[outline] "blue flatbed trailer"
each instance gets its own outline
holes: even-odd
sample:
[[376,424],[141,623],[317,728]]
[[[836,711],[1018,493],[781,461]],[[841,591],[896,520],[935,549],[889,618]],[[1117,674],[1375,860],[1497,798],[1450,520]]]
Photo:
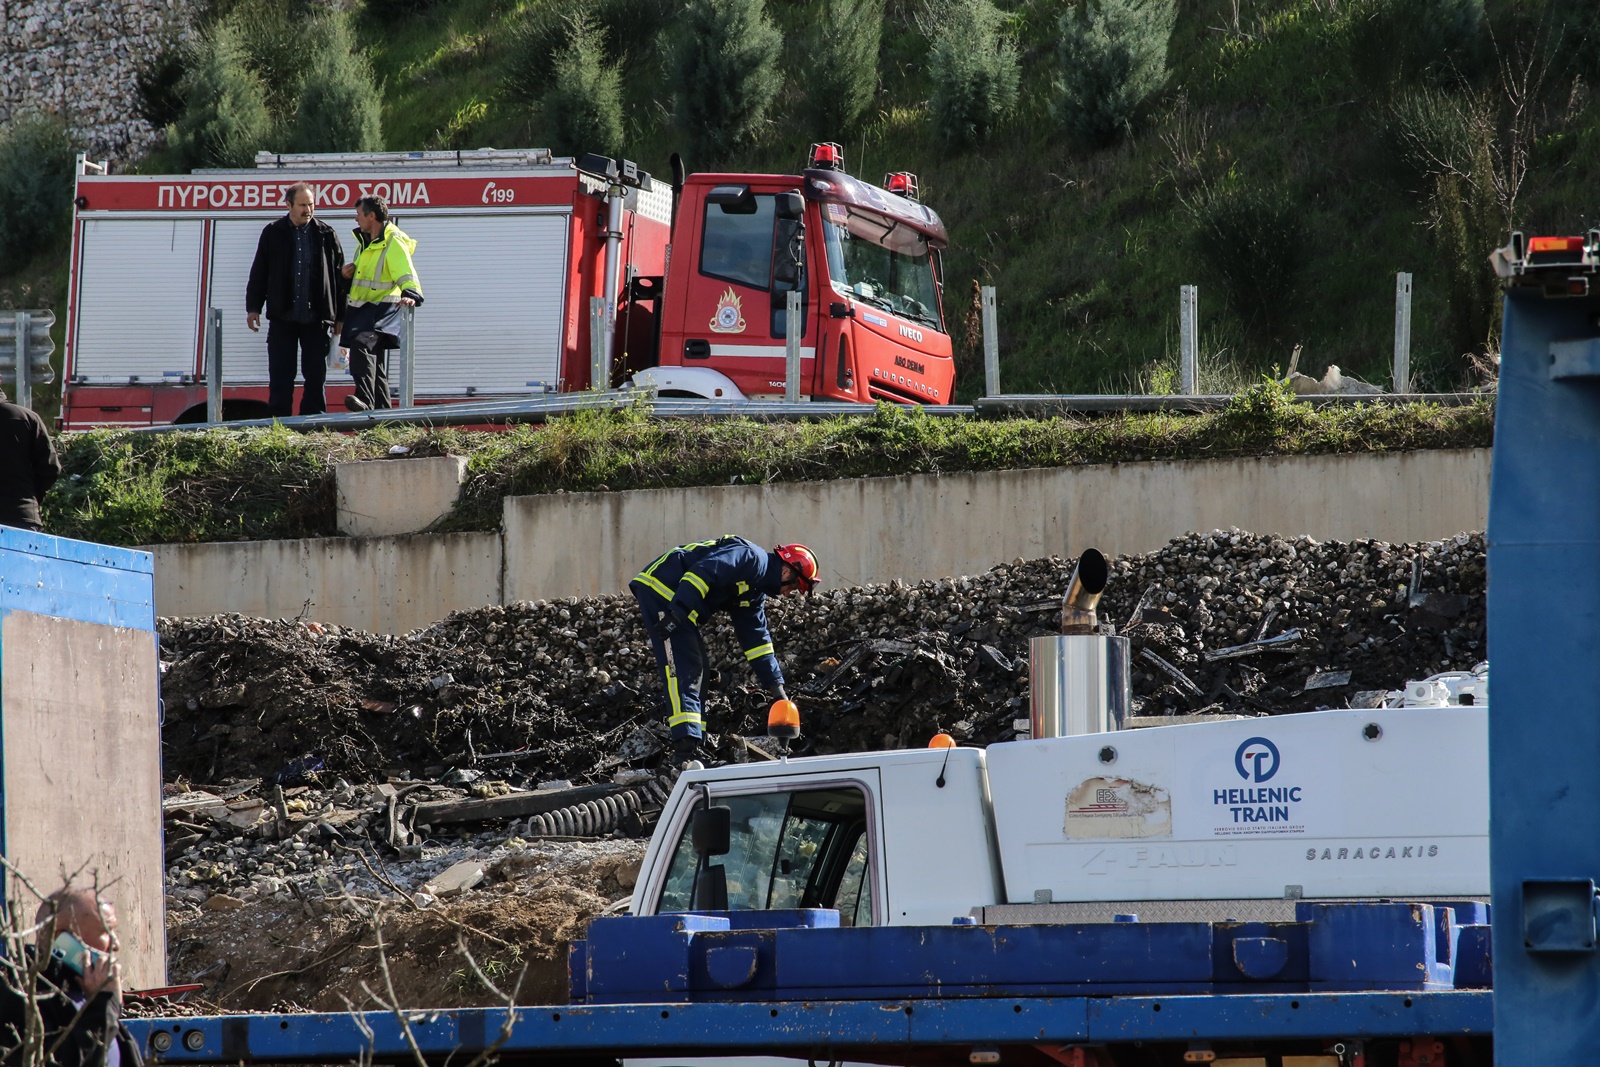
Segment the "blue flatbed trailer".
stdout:
[[[776,1001],[759,1003],[561,1005],[518,1008],[500,1053],[504,1059],[784,1055],[815,1060],[967,1064],[975,1046],[993,1046],[1006,1064],[1054,1056],[1037,1050],[1144,1045],[1205,1042],[1219,1048],[1263,1043],[1410,1040],[1419,1036],[1484,1039],[1491,1033],[1493,1008],[1489,990],[1425,992],[1183,995],[1168,997],[1030,997],[959,1000]],[[267,1014],[128,1020],[129,1029],[145,1049],[158,1031],[171,1036],[159,1060],[175,1063],[347,1063],[367,1056],[378,1062],[410,1060],[411,1051],[394,1012],[359,1014]],[[466,1008],[405,1013],[418,1047],[428,1058],[468,1057],[492,1044],[508,1020],[506,1008]]]
[[[1099,1067],[1128,1063],[1209,1062],[1182,1057],[1257,1052],[1309,1056],[1306,1067],[1445,1062],[1401,1055],[1403,1050],[1458,1045],[1457,1063],[1487,1063],[1493,1011],[1489,979],[1487,906],[1477,901],[1437,907],[1424,903],[1301,903],[1294,922],[1156,923],[840,928],[835,910],[733,912],[597,919],[569,958],[571,1004],[487,1009],[340,1014],[252,1015],[137,1021],[129,1025],[156,1060],[179,1063],[390,1061],[438,1057],[475,1054],[492,1046],[507,1059],[612,1060],[634,1057],[790,1056],[797,1059],[915,1064],[1005,1063]],[[1395,1053],[1368,1060],[1374,1044]]]

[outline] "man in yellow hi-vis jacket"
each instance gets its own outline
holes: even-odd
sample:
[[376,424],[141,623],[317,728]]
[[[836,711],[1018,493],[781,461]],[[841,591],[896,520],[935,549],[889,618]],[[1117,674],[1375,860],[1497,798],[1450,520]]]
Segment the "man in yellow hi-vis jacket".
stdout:
[[385,353],[399,347],[400,307],[422,305],[423,295],[412,258],[417,243],[390,220],[388,205],[382,196],[363,196],[356,203],[358,255],[341,270],[351,284],[340,344],[350,350],[350,368],[355,381],[355,394],[345,399],[346,407],[356,411],[391,407]]

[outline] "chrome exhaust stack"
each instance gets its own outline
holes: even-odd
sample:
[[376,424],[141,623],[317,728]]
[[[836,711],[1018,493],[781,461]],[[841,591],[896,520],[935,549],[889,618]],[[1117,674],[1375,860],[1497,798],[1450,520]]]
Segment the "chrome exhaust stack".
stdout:
[[1030,639],[1030,721],[1032,737],[1037,739],[1107,732],[1120,729],[1131,711],[1128,638],[1100,634],[1096,605],[1109,580],[1109,568],[1104,556],[1092,547],[1081,554],[1062,601],[1061,634]]

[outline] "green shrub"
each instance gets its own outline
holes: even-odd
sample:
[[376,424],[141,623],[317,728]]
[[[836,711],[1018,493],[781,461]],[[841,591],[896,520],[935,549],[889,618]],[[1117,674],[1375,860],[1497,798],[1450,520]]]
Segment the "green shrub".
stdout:
[[672,66],[675,77],[675,119],[695,154],[694,166],[699,167],[726,161],[737,147],[753,141],[783,83],[778,64],[783,38],[766,14],[764,0],[692,0],[682,17],[673,45]]
[[685,0],[590,0],[588,12],[595,22],[596,27],[604,32],[610,54],[614,59],[631,61],[642,57],[655,50],[674,18],[685,9]]
[[[300,0],[255,0],[233,9],[224,23],[236,36],[245,64],[259,79],[265,91],[268,111],[280,126],[287,126],[295,113],[301,88],[308,76],[315,59],[326,46],[328,37],[339,33],[342,14],[312,7]],[[344,36],[348,50],[348,32]]]
[[1194,207],[1194,229],[1197,253],[1204,269],[1201,282],[1214,278],[1221,284],[1231,306],[1250,329],[1270,334],[1282,327],[1293,300],[1295,280],[1303,261],[1304,233],[1299,225],[1297,204],[1285,191],[1256,189],[1234,185],[1222,188]]
[[1345,12],[1349,28],[1349,55],[1358,80],[1369,87],[1384,88],[1398,81],[1422,79],[1439,85],[1472,77],[1485,58],[1480,37],[1484,19],[1484,0],[1352,0]]
[[302,87],[292,127],[287,140],[291,151],[318,152],[379,151],[382,147],[381,114],[377,87],[367,58],[353,51],[353,42],[345,16],[340,13],[327,20]]
[[186,71],[188,52],[180,43],[173,41],[167,43],[150,59],[139,67],[136,80],[138,113],[158,131],[177,121],[183,110],[184,100],[181,88]]
[[500,86],[502,95],[517,103],[532,104],[540,101],[552,83],[555,58],[567,41],[570,31],[567,18],[554,3],[545,3],[526,10],[512,24],[506,36],[506,59]]
[[1056,116],[1070,135],[1081,143],[1093,146],[1104,145],[1132,131],[1138,107],[1165,84],[1167,51],[1176,15],[1176,0],[1086,0],[1063,13],[1059,22]]
[[544,119],[554,150],[579,156],[585,151],[613,155],[620,151],[623,138],[621,72],[618,65],[606,63],[603,32],[591,27],[587,19],[581,13],[571,19],[571,36],[566,46],[554,59],[553,85],[543,99]]
[[817,7],[816,20],[807,37],[806,109],[812,124],[812,134],[821,139],[834,139],[854,130],[872,103],[877,90],[879,49],[884,20],[884,0],[826,0]]
[[1004,14],[989,0],[955,0],[932,13],[928,67],[933,86],[930,104],[938,135],[949,147],[960,148],[981,144],[1010,115],[1018,100],[1019,66],[1015,44],[1004,31]]
[[250,165],[257,151],[267,148],[274,128],[266,101],[266,91],[260,79],[249,69],[237,32],[226,21],[198,38],[194,62],[182,83],[186,104],[182,115],[168,131],[169,142],[188,167],[236,167]]
[[10,270],[21,266],[47,245],[61,238],[70,222],[73,163],[73,147],[60,116],[39,113],[19,118],[0,128],[0,261]]

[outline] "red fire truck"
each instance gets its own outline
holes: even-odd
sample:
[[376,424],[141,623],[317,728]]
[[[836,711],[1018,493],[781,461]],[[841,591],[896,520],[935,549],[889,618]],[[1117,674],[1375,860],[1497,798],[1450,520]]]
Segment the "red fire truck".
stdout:
[[[254,170],[202,171],[182,176],[111,175],[84,163],[77,178],[66,334],[63,427],[204,421],[209,310],[220,309],[224,418],[266,417],[266,335],[245,328],[244,288],[261,229],[285,211],[284,190],[301,179],[313,184],[320,216],[348,235],[357,197],[386,196],[397,223],[418,242],[415,259],[427,300],[415,315],[413,387],[418,404],[509,397],[630,384],[667,395],[730,399],[783,397],[786,386],[787,293],[801,292],[800,395],[830,400],[950,403],[954,375],[950,340],[942,317],[939,252],[948,242],[940,217],[917,200],[914,176],[896,173],[880,188],[845,174],[837,145],[818,145],[801,175],[701,174],[685,177],[676,160],[670,184],[609,157],[556,158],[544,150],[259,156]],[[351,389],[348,378],[329,372],[330,409]]]

